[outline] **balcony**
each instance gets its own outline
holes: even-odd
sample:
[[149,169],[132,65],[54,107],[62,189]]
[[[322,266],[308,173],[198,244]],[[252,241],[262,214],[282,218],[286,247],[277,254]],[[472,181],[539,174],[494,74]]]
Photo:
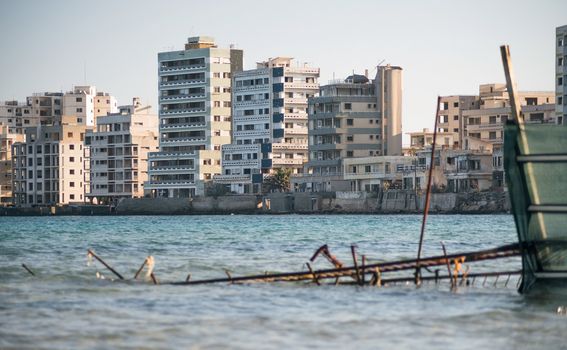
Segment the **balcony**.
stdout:
[[206,108],[186,108],[186,109],[166,110],[161,110],[160,112],[160,116],[163,115],[178,115],[183,114],[198,113],[202,113],[206,112]]
[[289,104],[296,105],[306,105],[307,103],[307,99],[305,98],[285,98],[284,101],[285,105],[291,105]]
[[294,82],[292,83],[284,83],[284,86],[286,90],[290,90],[297,89],[305,90],[305,89],[318,91],[319,89],[319,84],[315,83],[310,83]]
[[243,159],[241,160],[223,160],[222,163],[223,167],[235,167],[246,166],[250,166],[258,168],[260,167],[260,160],[258,159]]
[[173,159],[194,158],[196,155],[196,151],[183,151],[181,152],[152,152],[148,153],[148,158],[151,159]]
[[282,150],[307,150],[309,145],[305,144],[293,143],[274,143],[272,147],[273,147],[273,151]]
[[202,128],[206,127],[206,123],[202,122],[204,123],[195,123],[175,124],[161,124],[160,126],[160,130],[181,129],[191,129]]
[[159,86],[162,87],[180,86],[189,85],[201,85],[206,83],[206,79],[188,79],[186,80],[179,80],[163,82],[160,82]]
[[288,129],[284,129],[286,135],[307,135],[308,133],[308,128],[286,128]]
[[177,138],[160,139],[160,142],[163,143],[203,143],[207,141],[206,137],[179,137]]
[[272,158],[273,164],[274,166],[279,165],[302,165],[304,164],[304,160],[302,159],[296,159],[274,158],[273,160]]
[[[385,179],[389,180],[397,178],[396,177],[396,173],[394,172],[389,173],[381,172],[362,172],[358,173],[346,173],[344,174],[344,178],[345,180],[366,179]],[[400,178],[401,180],[401,175]]]
[[159,101],[176,101],[181,100],[200,99],[205,99],[207,94],[203,93],[202,94],[198,94],[180,95],[161,96]]
[[149,171],[153,174],[158,173],[165,173],[186,172],[194,172],[195,170],[194,166],[184,165],[181,165],[177,166],[169,166],[151,167]]
[[203,63],[201,64],[197,64],[180,66],[170,67],[160,67],[160,73],[163,72],[163,73],[170,72],[180,73],[180,72],[197,70],[206,69],[206,65],[207,64]]
[[251,176],[250,174],[246,174],[242,175],[238,174],[240,175],[214,175],[213,180],[218,183],[228,184],[237,183],[250,183],[251,181]]

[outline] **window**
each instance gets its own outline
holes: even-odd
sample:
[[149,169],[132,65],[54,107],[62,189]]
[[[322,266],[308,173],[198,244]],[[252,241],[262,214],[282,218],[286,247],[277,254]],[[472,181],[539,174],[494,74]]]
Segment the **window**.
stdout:
[[563,103],[563,98],[562,96],[558,96],[557,99],[557,105],[562,105]]
[[213,74],[213,78],[220,78],[220,72],[216,72],[214,73]]
[[77,97],[76,100],[76,102],[82,102],[82,98],[81,97]]
[[353,151],[347,151],[347,157],[353,157]]
[[563,57],[559,57],[558,60],[558,66],[563,66],[564,62],[564,58]]
[[223,78],[231,78],[231,74],[228,72],[224,72],[223,74]]
[[230,108],[231,106],[231,102],[229,101],[224,101],[223,103],[223,107]]
[[458,108],[459,107],[459,103],[458,102],[454,102],[453,106],[456,108]]
[[68,138],[72,138],[73,137],[73,133],[72,132],[68,132],[67,135]]
[[489,139],[494,140],[492,139],[496,139],[496,132],[490,132],[489,135]]
[[72,162],[76,161],[75,160],[75,158],[73,157],[69,157],[69,161]]
[[370,124],[373,124],[373,120],[371,118],[369,121]]
[[82,113],[83,111],[83,109],[81,108],[76,108],[76,112],[78,113]]
[[563,77],[558,77],[557,80],[557,84],[558,86],[562,86],[563,84]]
[[563,38],[559,38],[558,41],[558,46],[560,47],[564,45],[564,41]]
[[353,135],[348,135],[346,138],[347,142],[353,142]]
[[496,116],[490,116],[489,119],[489,124],[496,124]]
[[70,194],[70,199],[73,200],[75,199],[75,195],[74,194]]
[[458,128],[454,128],[453,131],[454,132],[456,133],[460,130]]
[[374,135],[369,135],[369,139],[372,140],[374,139]]
[[354,124],[354,120],[352,119],[347,119],[347,126],[353,126]]
[[69,185],[71,187],[75,187],[75,182],[70,182]]
[[371,167],[370,165],[366,165],[365,168],[365,173],[370,173],[371,171]]
[[220,101],[214,101],[214,107],[220,107]]
[[74,144],[70,144],[69,147],[70,150],[74,150]]
[[454,115],[453,118],[454,121],[458,121],[459,117],[458,115]]
[[352,108],[352,104],[350,103],[345,103],[344,105],[344,109],[347,110],[351,110]]
[[216,93],[220,93],[220,87],[214,87],[214,92]]

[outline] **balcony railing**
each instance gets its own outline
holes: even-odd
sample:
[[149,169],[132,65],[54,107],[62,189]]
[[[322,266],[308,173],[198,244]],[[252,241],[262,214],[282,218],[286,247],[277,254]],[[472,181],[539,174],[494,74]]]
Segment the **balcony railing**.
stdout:
[[206,93],[201,93],[203,94],[197,94],[179,95],[161,96],[159,101],[169,101],[176,100],[195,99],[202,99],[206,98]]

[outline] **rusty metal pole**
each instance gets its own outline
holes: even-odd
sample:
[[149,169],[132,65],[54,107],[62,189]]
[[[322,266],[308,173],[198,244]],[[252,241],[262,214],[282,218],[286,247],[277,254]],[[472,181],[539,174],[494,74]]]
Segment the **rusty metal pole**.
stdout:
[[124,280],[123,276],[121,275],[103,260],[98,256],[90,249],[87,250],[89,254],[101,263],[108,269],[118,277],[119,279]]
[[421,228],[420,237],[417,256],[415,276],[415,284],[419,286],[421,277],[420,263],[424,236],[426,223],[427,218],[429,209],[431,192],[431,187],[434,165],[436,142],[441,97],[439,95],[437,99],[437,104],[435,120],[434,126],[433,141],[431,149],[430,164],[427,186],[426,191],[426,196],[422,221]]

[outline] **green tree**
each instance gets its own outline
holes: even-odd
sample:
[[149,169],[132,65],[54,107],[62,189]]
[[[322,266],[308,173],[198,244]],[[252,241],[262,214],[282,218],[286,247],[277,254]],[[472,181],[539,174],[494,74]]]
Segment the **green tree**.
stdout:
[[274,173],[270,175],[265,178],[264,183],[267,192],[286,192],[290,191],[291,184],[290,183],[290,178],[292,173],[292,169],[280,168],[282,169],[277,169]]

